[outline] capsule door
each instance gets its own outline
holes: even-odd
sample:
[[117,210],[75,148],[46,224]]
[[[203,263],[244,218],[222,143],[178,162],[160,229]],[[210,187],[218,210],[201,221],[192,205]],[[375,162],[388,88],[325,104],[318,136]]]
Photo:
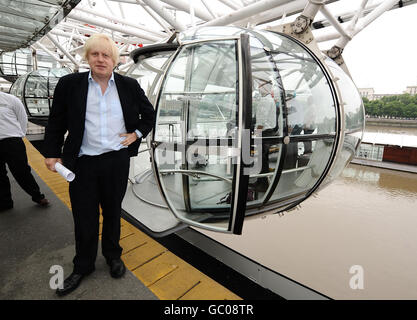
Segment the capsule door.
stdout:
[[168,68],[160,90],[156,108],[156,123],[151,145],[152,149],[153,170],[162,195],[171,211],[177,219],[186,224],[220,232],[240,233],[242,228],[246,199],[241,190],[247,190],[247,180],[243,174],[242,155],[242,140],[244,129],[249,126],[245,118],[244,108],[251,103],[250,91],[245,89],[251,81],[247,66],[248,36],[242,35],[238,38],[233,38],[195,42],[182,45]]

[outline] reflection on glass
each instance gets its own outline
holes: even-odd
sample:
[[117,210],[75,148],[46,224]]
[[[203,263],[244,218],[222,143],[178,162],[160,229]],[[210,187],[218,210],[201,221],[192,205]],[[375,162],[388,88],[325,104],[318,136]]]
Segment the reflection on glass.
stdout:
[[32,98],[26,97],[25,101],[27,105],[29,113],[33,116],[49,116],[49,103],[48,99],[42,98]]
[[252,205],[262,203],[273,180],[277,172],[282,149],[280,145],[268,138],[283,137],[283,90],[281,80],[277,69],[271,57],[264,49],[264,45],[256,38],[252,36],[250,39],[250,48],[252,75],[252,120],[251,129],[254,133],[256,142],[252,150],[254,164],[249,184],[249,195],[247,201],[247,205]]
[[233,169],[232,137],[235,133],[236,127],[238,77],[235,41],[217,41],[213,42],[186,45],[181,50],[169,68],[160,96],[155,131],[155,141],[161,142],[155,151],[155,160],[166,197],[179,216],[197,223],[213,224],[223,230],[227,230],[230,213]]
[[132,67],[132,69],[127,72],[127,76],[135,78],[139,83],[141,87],[146,93],[148,98],[153,105],[156,100],[157,96],[157,92],[159,85],[161,79],[166,68],[167,61],[175,51],[166,52],[160,53],[158,55],[140,59],[137,64]]
[[[11,76],[20,76],[28,73],[29,72],[33,71],[33,63],[32,50],[28,49],[20,49],[10,52],[4,52],[0,53],[0,74]],[[59,63],[51,57],[42,52],[39,49],[36,53],[36,57],[38,70],[42,69],[46,69],[55,68],[59,67]]]
[[[314,133],[321,134],[335,134],[335,108],[333,96],[324,72],[321,67],[311,55],[307,51],[294,41],[278,34],[267,32],[268,38],[273,48],[272,52],[274,60],[279,70],[286,93],[289,131],[291,135],[307,134],[307,132],[300,132],[308,130],[308,134]],[[265,35],[267,33],[262,31],[261,34]]]
[[311,141],[311,153],[303,153],[300,143],[296,142],[293,142],[287,145],[287,152],[285,160],[284,168],[277,187],[270,200],[280,200],[298,195],[309,191],[321,177],[328,163],[333,148],[334,142],[333,138]]
[[25,93],[26,97],[47,97],[48,95],[48,81],[47,77],[43,76],[39,73],[35,73],[30,75],[27,79],[25,86]]
[[[276,189],[271,197],[271,201],[288,198],[307,192],[321,177],[331,159],[331,155],[334,148],[336,125],[336,112],[334,98],[323,69],[311,54],[294,41],[278,34],[266,32],[259,32],[267,37],[272,47],[271,54],[280,74],[285,91],[287,124],[290,137],[290,143],[286,145],[286,153],[282,173]],[[320,139],[313,135],[329,135],[326,139]]]
[[46,70],[44,69],[33,71],[25,75],[18,78],[9,91],[20,99],[26,107],[30,117],[45,117],[49,116],[50,106],[52,105],[53,93],[59,78],[72,72],[66,68],[61,68],[59,69],[52,69]]
[[17,76],[25,74],[33,70],[31,50],[27,49],[21,49],[11,52],[2,52],[0,55],[0,74]]
[[342,96],[343,107],[344,109],[345,129],[342,149],[336,158],[334,164],[325,180],[324,185],[332,181],[335,177],[339,176],[345,167],[354,157],[358,149],[363,136],[365,115],[363,102],[358,90],[351,79],[334,61],[327,57],[325,61],[332,73],[339,79],[337,83]]
[[363,130],[364,124],[364,109],[363,102],[358,90],[354,84],[351,78],[330,58],[326,58],[325,62],[329,66],[332,73],[339,79],[337,83],[341,92],[343,100],[343,106],[345,114],[345,125],[347,131],[358,130],[360,131]]

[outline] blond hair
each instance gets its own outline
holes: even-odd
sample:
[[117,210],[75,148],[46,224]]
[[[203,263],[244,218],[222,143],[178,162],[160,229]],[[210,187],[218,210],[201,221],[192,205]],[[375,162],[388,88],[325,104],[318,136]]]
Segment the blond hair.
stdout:
[[83,50],[83,57],[86,61],[89,53],[93,48],[106,46],[106,44],[107,44],[111,51],[112,55],[112,60],[116,66],[119,61],[119,50],[114,42],[109,36],[105,34],[101,34],[97,33],[89,37],[85,43]]

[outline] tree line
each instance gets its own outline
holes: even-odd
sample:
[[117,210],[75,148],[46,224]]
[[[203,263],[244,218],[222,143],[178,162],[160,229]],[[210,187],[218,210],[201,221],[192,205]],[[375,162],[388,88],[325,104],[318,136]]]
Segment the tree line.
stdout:
[[380,99],[371,101],[365,97],[363,99],[365,110],[366,115],[372,117],[381,117],[411,119],[417,119],[417,95],[403,94],[398,95],[387,96]]

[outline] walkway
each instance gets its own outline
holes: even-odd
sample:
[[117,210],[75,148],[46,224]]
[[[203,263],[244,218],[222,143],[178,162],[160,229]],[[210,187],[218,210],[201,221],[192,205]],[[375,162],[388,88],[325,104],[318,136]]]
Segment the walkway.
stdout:
[[0,299],[138,299],[144,300],[157,299],[165,299],[174,300],[178,299],[239,300],[239,297],[176,256],[157,242],[122,219],[121,238],[120,244],[124,248],[122,258],[129,270],[122,279],[111,279],[107,266],[99,248],[96,264],[96,271],[85,279],[81,285],[74,293],[62,298],[58,298],[49,286],[49,282],[53,274],[48,273],[52,265],[61,265],[67,276],[72,270],[72,259],[75,251],[74,246],[73,223],[68,192],[68,183],[57,174],[46,170],[43,156],[25,139],[29,162],[42,191],[51,202],[51,206],[47,208],[38,208],[20,188],[9,174],[12,185],[12,192],[15,204],[13,209],[0,213],[0,241],[2,249],[0,253]]

